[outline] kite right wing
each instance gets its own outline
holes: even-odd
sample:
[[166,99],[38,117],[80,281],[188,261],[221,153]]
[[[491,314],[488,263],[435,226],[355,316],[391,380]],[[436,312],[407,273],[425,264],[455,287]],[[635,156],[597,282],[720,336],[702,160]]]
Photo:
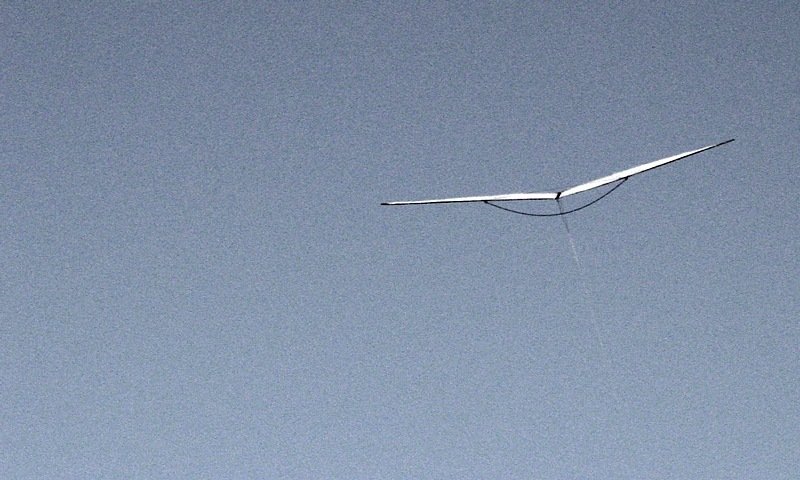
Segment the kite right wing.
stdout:
[[588,182],[572,187],[559,193],[558,198],[579,193],[612,183],[616,181],[628,178],[632,176],[646,171],[699,153],[734,141],[734,138],[717,144],[686,152],[634,167]]

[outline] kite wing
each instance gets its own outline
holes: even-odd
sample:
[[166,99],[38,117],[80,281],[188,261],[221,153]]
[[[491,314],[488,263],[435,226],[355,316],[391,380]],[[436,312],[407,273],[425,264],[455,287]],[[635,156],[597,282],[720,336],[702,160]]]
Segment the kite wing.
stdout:
[[380,205],[442,204],[447,203],[483,202],[504,201],[537,200],[557,200],[562,197],[583,192],[606,185],[667,164],[734,141],[732,139],[717,144],[686,152],[637,166],[569,188],[560,192],[548,193],[518,193],[494,195],[460,197],[424,200],[384,202]]
[[380,205],[400,205],[423,204],[457,203],[474,202],[499,201],[532,200],[553,200],[558,197],[558,193],[513,193],[511,194],[492,195],[482,196],[461,197],[425,200],[405,201],[384,202]]
[[699,153],[734,141],[734,138],[717,144],[686,152],[637,166],[575,186],[561,192],[559,197],[562,197],[579,193],[615,182],[632,176],[688,157]]

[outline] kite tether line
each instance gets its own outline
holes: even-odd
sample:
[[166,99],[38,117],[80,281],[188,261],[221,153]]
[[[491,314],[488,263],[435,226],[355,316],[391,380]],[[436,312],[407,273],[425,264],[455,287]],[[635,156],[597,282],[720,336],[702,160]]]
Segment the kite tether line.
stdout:
[[[560,201],[559,204],[559,213],[548,213],[544,214],[527,212],[512,209],[498,205],[489,201],[483,201],[483,203],[502,210],[513,213],[527,216],[540,217],[548,217],[561,216],[576,212],[588,207],[598,202],[610,194],[622,185],[630,177],[625,177],[620,179],[619,183],[599,197],[588,203],[579,207],[566,211],[562,211]],[[556,198],[557,203],[560,199]]]

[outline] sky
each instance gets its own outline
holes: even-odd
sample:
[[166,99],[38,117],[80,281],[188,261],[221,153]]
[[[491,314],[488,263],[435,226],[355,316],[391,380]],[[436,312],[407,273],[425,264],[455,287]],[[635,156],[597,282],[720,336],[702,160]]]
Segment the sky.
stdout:
[[[800,163],[800,7],[787,2],[8,2],[0,8],[0,477],[18,479],[134,479],[685,478],[791,479],[800,471]],[[562,220],[514,215],[480,204],[385,207],[383,201],[562,189],[615,171],[733,138],[737,141],[632,178],[611,196]],[[553,213],[553,202],[527,202],[513,208]],[[568,198],[565,207],[577,207],[603,193],[594,191]]]

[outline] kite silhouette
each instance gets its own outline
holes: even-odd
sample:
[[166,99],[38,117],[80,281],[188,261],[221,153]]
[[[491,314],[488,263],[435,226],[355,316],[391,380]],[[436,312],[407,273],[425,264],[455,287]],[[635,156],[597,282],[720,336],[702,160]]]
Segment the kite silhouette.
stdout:
[[[494,195],[458,197],[422,200],[384,202],[380,205],[412,205],[458,203],[481,202],[510,212],[533,216],[559,216],[569,214],[590,206],[611,193],[630,177],[720,146],[735,141],[731,139],[726,141],[675,155],[633,167],[556,192],[514,193]],[[494,202],[523,201],[530,200],[554,200],[558,202],[559,208],[559,213],[545,214],[528,213],[515,210],[495,204]],[[610,190],[591,202],[575,209],[564,211],[561,207],[560,200],[565,197],[595,189],[615,182],[620,182]]]

